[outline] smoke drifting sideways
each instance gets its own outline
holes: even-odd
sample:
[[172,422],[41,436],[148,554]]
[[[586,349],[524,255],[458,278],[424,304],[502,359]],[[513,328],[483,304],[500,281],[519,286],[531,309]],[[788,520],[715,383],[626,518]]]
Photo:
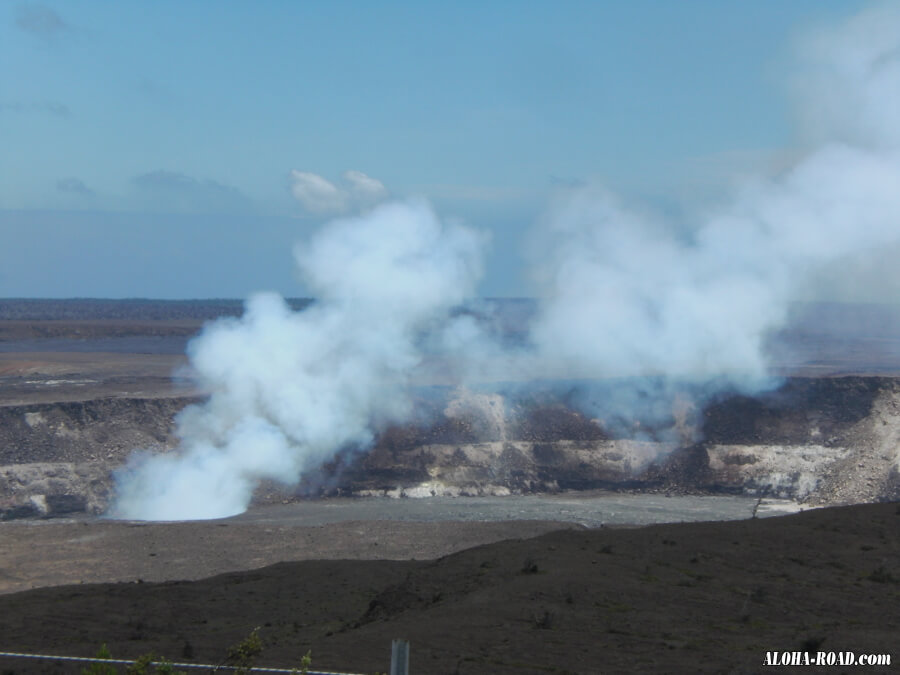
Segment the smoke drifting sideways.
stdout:
[[625,387],[586,386],[578,393],[581,406],[614,428],[631,421],[669,424],[680,393],[700,400],[724,389],[752,392],[773,386],[765,340],[786,321],[791,301],[813,273],[846,258],[875,253],[900,241],[900,5],[883,3],[854,17],[845,24],[808,34],[798,45],[798,67],[794,79],[800,134],[811,149],[790,170],[774,178],[759,177],[740,186],[729,206],[709,215],[691,230],[681,231],[624,207],[616,196],[595,185],[562,199],[545,220],[535,248],[542,255],[536,267],[546,301],[531,336],[546,368],[553,361],[556,371],[578,373],[586,379],[619,375],[630,379]]
[[798,71],[798,116],[808,151],[788,172],[743,183],[728,207],[708,215],[691,229],[677,229],[629,209],[603,187],[591,186],[567,195],[553,205],[535,233],[541,305],[524,346],[509,347],[471,318],[450,312],[475,292],[487,237],[463,226],[442,224],[424,201],[386,203],[361,216],[333,221],[295,251],[296,263],[318,302],[300,313],[291,312],[280,297],[267,293],[249,299],[244,317],[212,323],[191,345],[188,353],[203,385],[213,393],[208,402],[186,409],[178,420],[179,451],[161,455],[137,454],[117,476],[117,499],[109,514],[121,518],[164,520],[223,517],[245,511],[258,480],[269,479],[290,484],[343,449],[369,447],[378,429],[411,416],[410,380],[428,355],[452,364],[458,381],[553,380],[576,378],[586,383],[573,401],[609,426],[669,424],[681,434],[698,409],[692,402],[725,390],[758,391],[773,385],[765,338],[785,323],[791,299],[808,277],[826,265],[900,242],[900,7],[883,3],[841,25],[813,33],[801,44]]

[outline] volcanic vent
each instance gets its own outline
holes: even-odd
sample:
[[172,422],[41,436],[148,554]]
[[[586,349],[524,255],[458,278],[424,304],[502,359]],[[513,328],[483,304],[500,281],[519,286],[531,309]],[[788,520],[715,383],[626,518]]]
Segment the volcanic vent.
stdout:
[[689,432],[678,424],[678,400],[673,411],[674,429],[614,430],[559,401],[525,401],[456,391],[436,423],[391,427],[379,436],[373,450],[364,454],[346,453],[303,481],[302,492],[392,496],[475,495],[607,488],[708,493],[724,492],[756,494],[795,499],[812,504],[838,504],[886,500],[900,498],[900,381],[890,378],[852,376],[828,378],[790,378],[774,392],[755,397],[735,394],[721,396],[703,409]]

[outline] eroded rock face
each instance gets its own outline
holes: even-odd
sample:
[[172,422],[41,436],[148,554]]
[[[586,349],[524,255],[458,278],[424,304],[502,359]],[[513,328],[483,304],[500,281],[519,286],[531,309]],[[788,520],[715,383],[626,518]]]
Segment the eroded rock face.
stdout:
[[868,415],[853,425],[845,438],[845,445],[851,448],[847,455],[832,463],[823,471],[818,489],[810,496],[810,502],[818,504],[847,504],[900,499],[900,387],[896,381],[881,390]]
[[0,465],[40,462],[82,462],[94,460],[109,460],[121,462],[133,450],[139,448],[158,450],[174,447],[173,417],[195,398],[104,398],[85,401],[37,404],[18,406],[0,406]]
[[60,516],[80,512],[101,513],[105,508],[112,489],[111,471],[124,463],[131,452],[138,448],[156,452],[171,450],[178,443],[173,434],[174,416],[194,398],[107,398],[86,401],[10,406],[0,406],[0,519]]
[[344,481],[351,492],[408,496],[435,494],[500,494],[503,490],[524,491],[605,488],[699,492],[739,492],[796,499],[814,504],[839,504],[898,499],[900,456],[900,381],[890,378],[848,377],[844,378],[790,379],[776,391],[759,397],[726,396],[708,405],[700,417],[700,428],[679,435],[688,442],[615,438],[597,422],[563,406],[538,407],[506,421],[507,437],[473,443],[470,428],[481,423],[476,419],[452,438],[447,428],[388,430],[371,452],[352,463]]
[[897,499],[897,473],[900,466],[900,381],[888,378],[845,377],[839,378],[790,380],[776,392],[755,401],[732,399],[706,410],[705,445],[712,474],[719,484],[772,495],[790,497],[821,505],[858,503]]
[[[561,403],[520,404],[494,395],[468,395],[440,403],[420,418],[431,422],[385,429],[368,452],[348,449],[317,471],[308,472],[300,485],[289,489],[265,484],[257,493],[258,501],[334,493],[390,496],[471,495],[601,488],[698,492],[739,492],[792,498],[814,504],[843,504],[900,498],[900,380],[870,377],[790,379],[779,390],[757,398],[734,396],[717,399],[695,417],[695,427],[659,437],[644,432],[636,438],[617,437],[600,423]],[[175,414],[196,398],[116,399],[66,403],[0,407],[0,518],[45,517],[83,511],[102,513],[112,492],[111,471],[124,463],[133,449],[167,452],[177,445],[173,432]]]

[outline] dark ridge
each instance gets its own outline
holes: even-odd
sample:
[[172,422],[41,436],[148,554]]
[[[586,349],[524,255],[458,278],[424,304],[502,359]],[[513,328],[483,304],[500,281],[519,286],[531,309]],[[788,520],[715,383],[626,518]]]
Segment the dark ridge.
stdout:
[[[239,299],[200,299],[178,300],[136,299],[97,299],[91,298],[45,299],[7,298],[0,300],[0,320],[140,320],[209,320],[225,316],[239,316],[243,313],[244,301]],[[288,298],[286,301],[293,310],[302,310],[314,301],[307,298]]]
[[611,437],[596,421],[588,418],[582,413],[560,404],[551,406],[542,406],[527,410],[518,420],[512,435],[518,440],[547,442],[561,439],[585,441],[594,440],[607,440]]
[[[703,414],[702,435],[707,442],[729,444],[746,444],[769,443],[802,444],[814,442],[830,444],[839,440],[841,434],[849,427],[869,415],[874,402],[880,392],[898,386],[894,378],[848,376],[827,378],[789,378],[776,390],[753,397],[733,394],[721,397],[707,406]],[[815,430],[816,438],[810,436]]]
[[[117,455],[154,443],[161,444],[174,443],[172,420],[185,406],[203,400],[193,396],[163,398],[105,398],[82,401],[31,404],[20,406],[0,406],[0,464],[14,464],[36,462],[82,461],[96,454],[115,451]],[[60,443],[58,429],[78,430],[78,433]]]

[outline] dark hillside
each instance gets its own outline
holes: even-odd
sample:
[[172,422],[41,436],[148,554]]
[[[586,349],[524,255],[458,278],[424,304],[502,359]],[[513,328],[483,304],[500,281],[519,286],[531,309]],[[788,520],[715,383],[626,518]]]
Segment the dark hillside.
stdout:
[[[760,673],[766,651],[814,650],[890,654],[895,660],[900,619],[900,504],[881,504],[818,510],[775,519],[655,526],[629,530],[570,530],[476,547],[429,562],[327,561],[284,563],[251,572],[224,575],[197,582],[139,583],[49,588],[0,597],[0,632],[6,650],[92,655],[103,642],[120,658],[153,651],[178,660],[189,654],[196,662],[219,662],[227,648],[259,626],[264,645],[259,665],[293,667],[310,648],[317,668],[370,673],[387,670],[391,638],[404,637],[411,640],[413,672],[437,674],[663,672]],[[66,668],[2,659],[4,673],[66,672]],[[867,668],[868,673],[897,672],[895,668]]]

